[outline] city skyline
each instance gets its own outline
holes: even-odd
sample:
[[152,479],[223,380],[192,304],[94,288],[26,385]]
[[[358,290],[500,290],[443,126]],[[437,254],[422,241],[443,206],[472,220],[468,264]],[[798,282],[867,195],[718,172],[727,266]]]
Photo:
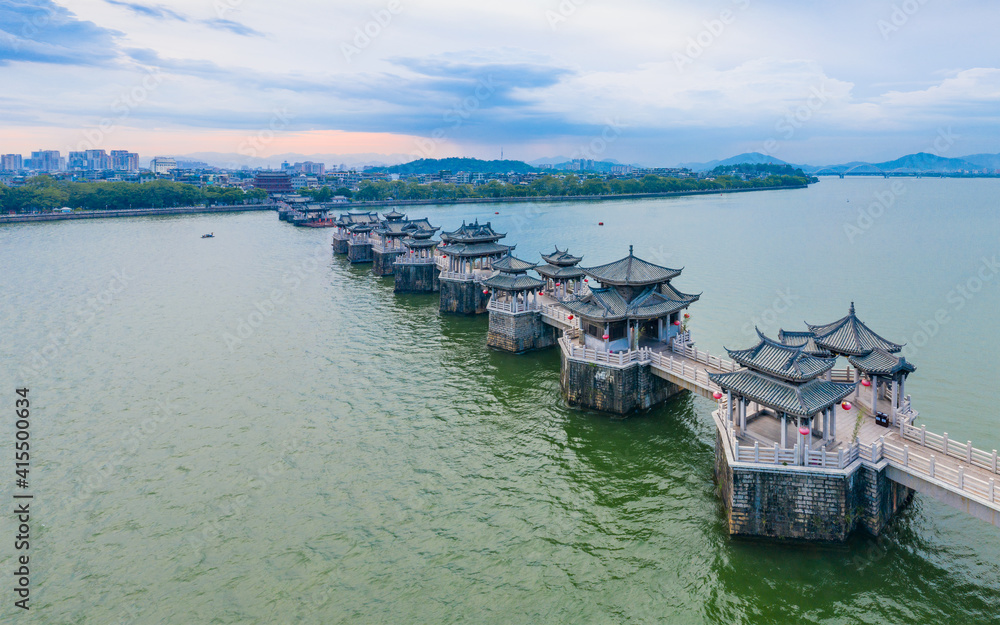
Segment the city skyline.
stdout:
[[951,156],[998,152],[995,104],[1000,91],[1000,72],[986,42],[998,8],[992,3],[970,2],[955,6],[925,1],[840,3],[835,6],[745,0],[657,4],[636,0],[609,5],[577,0],[467,4],[395,0],[338,7],[306,1],[278,6],[252,0],[177,1],[169,5],[111,0],[100,2],[33,0],[0,7],[0,69],[7,85],[2,152],[113,150],[123,145],[148,157],[213,151],[265,158],[286,153],[393,155],[406,158],[463,156],[525,160],[561,156],[666,166],[757,151],[785,161],[820,165],[853,160],[880,161],[919,151]]

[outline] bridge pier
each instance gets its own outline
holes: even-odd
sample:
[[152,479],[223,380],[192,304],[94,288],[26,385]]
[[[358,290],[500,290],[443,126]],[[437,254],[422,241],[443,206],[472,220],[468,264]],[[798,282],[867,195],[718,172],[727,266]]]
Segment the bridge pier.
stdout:
[[394,293],[428,293],[440,291],[439,278],[440,271],[435,263],[403,263],[397,262],[393,264],[394,286]]
[[580,361],[568,358],[565,348],[561,349],[561,387],[564,398],[571,406],[625,415],[637,410],[650,408],[685,390],[679,386],[654,375],[648,363],[635,362],[622,366]]
[[720,428],[717,435],[716,446],[715,480],[726,511],[730,535],[743,537],[835,542],[843,542],[856,530],[863,529],[876,536],[883,532],[897,513],[909,503],[914,491],[890,478],[886,461],[873,465],[859,459],[844,469],[826,469],[814,467],[755,464],[735,461]]
[[487,337],[487,346],[501,350],[516,353],[545,348],[555,345],[558,339],[556,329],[543,322],[540,311],[533,311],[514,313],[492,309],[489,309],[489,329]]
[[486,313],[490,295],[483,293],[483,286],[474,280],[457,280],[441,276],[439,280],[440,300],[440,313],[452,313],[469,315]]

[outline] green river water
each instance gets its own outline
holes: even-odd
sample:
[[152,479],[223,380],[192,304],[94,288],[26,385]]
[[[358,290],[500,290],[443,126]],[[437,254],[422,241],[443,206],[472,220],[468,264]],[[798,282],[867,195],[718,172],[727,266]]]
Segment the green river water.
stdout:
[[[560,397],[557,349],[515,356],[485,349],[487,317],[441,316],[436,295],[394,296],[391,282],[330,253],[330,230],[294,228],[269,212],[185,217],[152,217],[0,226],[0,438],[8,451],[14,443],[14,388],[31,388],[31,611],[13,607],[13,514],[0,518],[0,621],[7,623],[725,623],[1000,623],[1000,530],[919,494],[882,537],[855,535],[846,545],[780,544],[730,539],[712,478],[715,435],[709,402],[686,394],[625,420],[567,407]],[[906,386],[927,427],[988,450],[999,447],[1000,282],[1000,180],[832,179],[799,190],[635,201],[418,207],[409,211],[449,230],[470,219],[490,220],[523,259],[566,246],[589,266],[623,257],[631,243],[644,259],[685,270],[673,283],[684,292],[705,292],[690,312],[697,346],[715,353],[755,342],[754,325],[771,334],[843,317],[853,299],[860,318],[889,339],[908,343],[906,355],[919,367]],[[12,510],[13,456],[6,451],[2,462],[4,510]]]

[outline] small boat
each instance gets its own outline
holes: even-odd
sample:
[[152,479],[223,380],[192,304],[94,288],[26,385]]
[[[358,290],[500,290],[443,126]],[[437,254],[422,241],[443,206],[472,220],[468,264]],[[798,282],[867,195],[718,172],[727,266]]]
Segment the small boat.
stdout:
[[203,238],[214,238],[214,233],[210,233],[208,234],[204,234],[200,237]]
[[602,226],[604,225],[604,222],[598,222],[600,223],[597,225]]

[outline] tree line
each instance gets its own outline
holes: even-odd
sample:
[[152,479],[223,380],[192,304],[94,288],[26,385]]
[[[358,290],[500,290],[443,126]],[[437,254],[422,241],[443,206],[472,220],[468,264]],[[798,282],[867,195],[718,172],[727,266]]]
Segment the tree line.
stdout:
[[267,193],[259,188],[246,192],[238,188],[225,188],[209,186],[202,188],[189,184],[162,180],[157,180],[139,184],[122,182],[100,182],[86,183],[55,180],[47,176],[37,176],[29,179],[23,186],[10,187],[0,184],[0,213],[21,213],[52,210],[64,207],[87,210],[121,210],[144,208],[160,208],[199,205],[229,205],[256,202],[266,199]]
[[709,179],[663,177],[651,174],[639,179],[618,179],[606,180],[596,176],[581,178],[571,174],[562,179],[547,175],[536,179],[528,184],[511,184],[494,180],[478,186],[438,182],[427,184],[419,184],[414,181],[363,181],[353,196],[354,201],[441,199],[523,197],[611,195],[655,193],[703,190],[716,190],[807,185],[811,180],[804,175],[772,175],[745,181],[733,176],[722,175]]

